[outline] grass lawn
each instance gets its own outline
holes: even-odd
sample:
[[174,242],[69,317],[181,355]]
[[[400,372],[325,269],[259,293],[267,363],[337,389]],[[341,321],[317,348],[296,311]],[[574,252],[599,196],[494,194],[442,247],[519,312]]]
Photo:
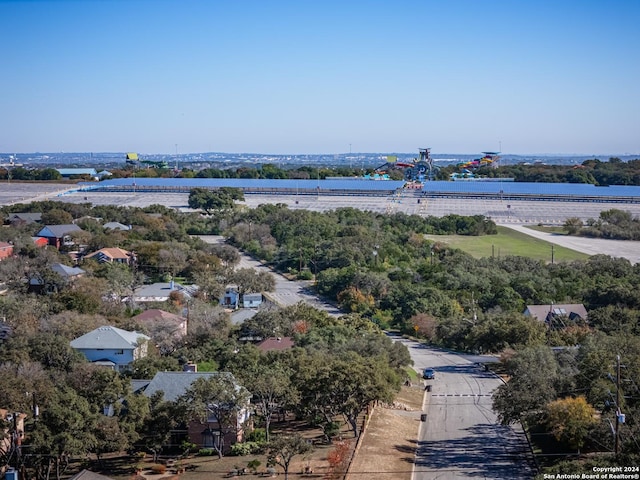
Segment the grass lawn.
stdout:
[[536,225],[530,225],[526,227],[534,230],[548,233],[552,233],[556,235],[568,235],[567,231],[561,226]]
[[551,262],[552,244],[553,246],[554,261],[560,262],[587,259],[588,255],[547,242],[510,229],[506,227],[498,226],[498,235],[472,236],[448,235],[427,235],[426,237],[431,240],[444,243],[452,247],[460,249],[477,258],[489,257],[522,256]]

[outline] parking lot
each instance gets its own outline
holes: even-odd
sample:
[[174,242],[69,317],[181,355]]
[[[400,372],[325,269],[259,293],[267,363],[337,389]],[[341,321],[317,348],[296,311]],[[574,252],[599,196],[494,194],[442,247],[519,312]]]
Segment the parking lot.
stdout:
[[[635,217],[640,217],[640,204],[624,203],[511,200],[452,198],[429,198],[415,196],[412,191],[402,195],[386,196],[334,195],[246,195],[243,203],[246,207],[253,208],[261,204],[272,204],[281,203],[292,209],[305,209],[313,211],[325,211],[348,207],[381,213],[402,213],[441,217],[449,214],[468,215],[484,215],[503,225],[562,225],[567,218],[576,217],[585,220],[599,217],[601,211],[615,208],[631,212]],[[0,186],[0,204],[26,203],[46,199],[72,203],[90,203],[94,205],[115,205],[141,207],[158,204],[183,211],[188,210],[188,194],[170,193],[85,192],[65,193],[74,187],[63,184],[5,183]],[[623,242],[624,248],[617,242],[599,239],[573,238],[570,248],[590,254],[601,253],[628,258],[635,263],[640,261],[639,254],[626,254],[622,252],[640,251],[640,242]],[[559,244],[570,240],[548,235],[545,240]]]

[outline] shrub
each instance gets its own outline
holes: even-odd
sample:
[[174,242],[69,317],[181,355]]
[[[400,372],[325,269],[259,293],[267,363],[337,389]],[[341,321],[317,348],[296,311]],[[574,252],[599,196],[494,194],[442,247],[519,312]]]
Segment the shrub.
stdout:
[[231,448],[231,455],[242,456],[261,453],[263,450],[263,443],[259,442],[245,442],[243,443],[238,443],[234,444]]
[[204,449],[200,449],[197,454],[199,456],[210,456],[214,454],[214,450],[211,448],[202,448]]
[[250,461],[247,463],[247,468],[249,468],[252,472],[256,473],[258,468],[260,467],[261,463],[259,460],[255,459]]
[[311,280],[313,277],[313,275],[311,271],[307,269],[300,271],[297,276],[298,280]]
[[265,428],[255,428],[254,430],[247,434],[246,441],[249,442],[265,442],[266,440],[266,432]]
[[199,448],[197,444],[186,441],[181,442],[181,449],[186,453],[192,453],[197,452]]
[[166,466],[162,464],[155,464],[151,466],[151,469],[154,474],[164,474],[166,471]]

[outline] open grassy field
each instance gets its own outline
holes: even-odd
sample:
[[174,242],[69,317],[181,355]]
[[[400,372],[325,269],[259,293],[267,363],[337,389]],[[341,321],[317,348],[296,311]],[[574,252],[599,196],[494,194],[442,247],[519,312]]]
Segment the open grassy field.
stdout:
[[550,243],[513,230],[506,227],[498,226],[498,235],[472,236],[448,235],[427,235],[428,239],[446,244],[452,247],[461,249],[477,258],[490,257],[502,257],[511,255],[518,256],[523,256],[550,262],[553,248],[554,262],[560,262],[587,259],[588,255],[556,245]]

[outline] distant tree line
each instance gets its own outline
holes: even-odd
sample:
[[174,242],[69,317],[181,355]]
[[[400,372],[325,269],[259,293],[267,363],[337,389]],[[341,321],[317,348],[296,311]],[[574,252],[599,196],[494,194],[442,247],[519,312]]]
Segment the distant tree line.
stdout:
[[[595,159],[587,160],[578,165],[553,165],[539,164],[527,165],[523,164],[511,165],[504,165],[494,168],[488,166],[477,169],[474,173],[478,176],[493,178],[514,178],[516,182],[576,183],[584,183],[602,186],[611,185],[640,185],[640,159],[624,162],[618,158],[614,157],[605,162]],[[451,165],[440,169],[439,178],[445,180],[450,174],[459,170],[458,166]]]
[[62,175],[54,168],[34,169],[21,167],[3,168],[0,167],[0,180],[32,181],[53,181],[62,179]]
[[[558,165],[532,164],[502,165],[497,168],[481,167],[474,172],[479,176],[494,178],[514,178],[516,182],[585,183],[603,186],[608,185],[640,185],[640,159],[632,160],[625,162],[613,156],[607,162],[596,159],[587,160],[578,165]],[[357,177],[374,173],[375,167],[362,167],[290,166],[286,168],[272,164],[263,164],[256,167],[243,166],[231,168],[213,167],[195,170],[188,166],[181,169],[151,167],[142,168],[132,165],[109,169],[112,178],[149,177],[174,178],[233,178],[256,179],[325,179],[329,177]],[[9,168],[0,168],[0,180],[12,179],[19,180],[59,180],[63,178],[55,168],[35,169],[20,167]],[[449,175],[460,170],[459,165],[447,165],[436,170],[436,180],[449,180]],[[404,176],[402,169],[393,169],[387,172],[392,180],[402,180]]]

